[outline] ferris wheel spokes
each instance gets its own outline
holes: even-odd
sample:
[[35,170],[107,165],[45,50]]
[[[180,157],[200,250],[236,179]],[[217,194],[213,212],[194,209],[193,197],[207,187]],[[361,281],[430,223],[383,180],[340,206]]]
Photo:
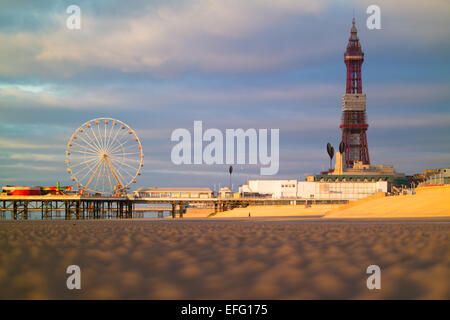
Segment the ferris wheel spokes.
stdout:
[[110,118],[96,118],[85,123],[76,130],[68,142],[68,147],[66,153],[66,162],[68,166],[68,171],[72,176],[72,180],[77,181],[79,186],[85,191],[90,191],[98,193],[110,193],[127,188],[130,184],[135,182],[143,165],[143,153],[141,144],[135,132],[128,126],[124,123],[118,120]]

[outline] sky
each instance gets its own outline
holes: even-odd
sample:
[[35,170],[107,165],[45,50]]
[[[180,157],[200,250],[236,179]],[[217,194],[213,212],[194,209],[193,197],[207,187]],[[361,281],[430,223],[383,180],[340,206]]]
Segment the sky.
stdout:
[[[337,147],[340,141],[341,96],[345,91],[346,70],[343,58],[354,14],[365,59],[363,66],[363,91],[367,94],[368,140],[370,159],[373,164],[391,164],[399,173],[414,174],[427,168],[450,167],[450,2],[446,0],[353,1],[259,0],[185,0],[123,1],[116,0],[80,1],[31,1],[0,0],[0,185],[55,185],[57,180],[63,185],[72,184],[65,163],[65,151],[71,134],[84,122],[97,117],[112,117],[127,123],[140,138],[145,155],[143,171],[133,188],[141,186],[216,187],[229,184],[228,165],[174,165],[170,156],[175,143],[169,140],[174,129],[185,128],[192,132],[195,120],[202,120],[204,129],[275,128],[280,130],[280,156],[279,173],[275,176],[261,177],[256,165],[235,165],[232,180],[235,187],[249,179],[304,179],[305,174],[314,174],[328,168],[327,141]],[[367,6],[377,4],[381,10],[381,30],[369,30],[366,26]],[[81,8],[81,30],[68,30],[66,8],[73,3]]]

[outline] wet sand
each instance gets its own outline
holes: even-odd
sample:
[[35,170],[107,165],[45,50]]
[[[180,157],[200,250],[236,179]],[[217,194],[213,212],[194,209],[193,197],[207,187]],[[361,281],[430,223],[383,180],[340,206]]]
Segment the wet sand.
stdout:
[[[297,299],[450,299],[450,220],[389,221],[297,219],[296,218],[196,219],[145,221],[0,221],[0,299],[110,299]],[[69,291],[66,287],[66,267],[72,264],[80,265],[82,274],[81,291]],[[368,290],[366,286],[366,268],[373,263],[381,267],[381,290]]]

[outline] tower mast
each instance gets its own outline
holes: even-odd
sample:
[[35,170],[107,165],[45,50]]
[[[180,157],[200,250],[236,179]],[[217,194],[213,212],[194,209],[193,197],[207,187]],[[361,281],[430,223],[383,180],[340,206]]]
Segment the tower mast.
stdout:
[[370,164],[366,132],[368,127],[366,120],[366,96],[362,91],[362,84],[361,69],[364,59],[364,55],[360,45],[354,18],[352,19],[352,25],[346,51],[344,55],[344,60],[347,68],[346,87],[346,92],[342,98],[342,121],[340,127],[342,131],[342,140],[345,145],[345,163],[346,167],[353,167],[354,163],[359,161],[365,164]]

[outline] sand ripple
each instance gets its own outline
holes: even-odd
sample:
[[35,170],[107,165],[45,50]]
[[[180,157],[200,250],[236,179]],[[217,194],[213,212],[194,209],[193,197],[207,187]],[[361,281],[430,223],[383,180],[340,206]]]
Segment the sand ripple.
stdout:
[[[402,223],[397,224],[365,223],[356,224],[329,223],[296,223],[221,221],[17,221],[0,222],[0,299],[56,299],[116,299],[280,299],[353,298],[376,299],[381,298],[450,299],[450,224]],[[370,292],[366,287],[366,267],[372,264],[378,264],[382,270],[382,290]],[[66,267],[72,264],[80,265],[82,273],[82,291],[69,291],[66,287]]]

